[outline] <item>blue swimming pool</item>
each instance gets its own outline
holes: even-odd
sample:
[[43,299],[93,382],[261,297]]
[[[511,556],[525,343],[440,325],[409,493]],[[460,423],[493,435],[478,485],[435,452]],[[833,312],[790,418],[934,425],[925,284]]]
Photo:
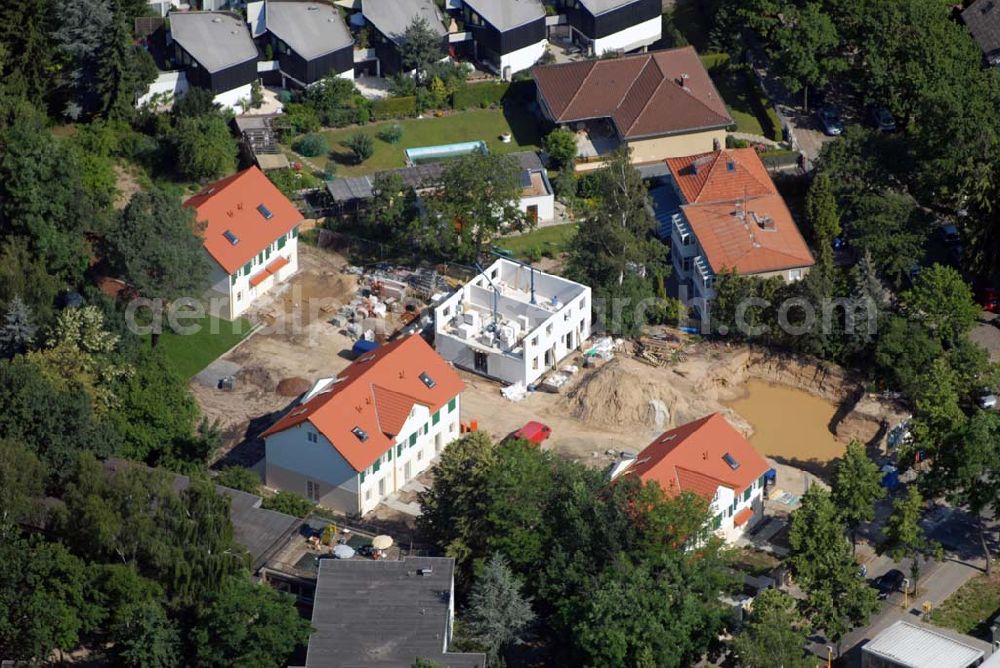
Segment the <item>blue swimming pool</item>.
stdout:
[[450,159],[475,152],[488,153],[488,147],[483,140],[474,141],[443,145],[411,148],[404,151],[409,166]]

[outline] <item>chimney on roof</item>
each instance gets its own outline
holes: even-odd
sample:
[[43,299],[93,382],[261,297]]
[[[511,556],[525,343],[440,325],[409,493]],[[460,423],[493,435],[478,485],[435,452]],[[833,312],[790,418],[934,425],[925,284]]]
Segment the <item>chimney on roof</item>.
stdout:
[[680,75],[677,81],[678,85],[679,85],[686,90],[688,89],[689,76],[686,72]]
[[717,152],[721,150],[721,144],[720,139],[716,138],[714,139],[713,140],[713,151]]

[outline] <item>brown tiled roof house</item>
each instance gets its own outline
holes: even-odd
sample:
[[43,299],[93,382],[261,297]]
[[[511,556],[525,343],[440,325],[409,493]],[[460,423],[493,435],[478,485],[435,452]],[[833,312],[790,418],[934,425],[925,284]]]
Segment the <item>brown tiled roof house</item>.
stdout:
[[725,129],[734,123],[724,102],[693,48],[685,47],[607,59],[539,66],[533,68],[539,104],[545,116],[555,123],[569,126],[580,131],[609,126],[618,142],[625,142],[633,149],[633,162],[647,162],[708,151],[724,142]]

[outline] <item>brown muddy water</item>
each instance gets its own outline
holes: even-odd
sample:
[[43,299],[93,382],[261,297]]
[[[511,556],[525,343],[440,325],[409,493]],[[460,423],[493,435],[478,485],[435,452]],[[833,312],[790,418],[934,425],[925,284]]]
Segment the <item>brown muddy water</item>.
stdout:
[[846,446],[829,431],[829,425],[837,409],[835,404],[802,390],[787,386],[773,384],[757,379],[750,379],[744,386],[744,396],[725,403],[753,426],[753,434],[749,440],[761,454],[790,462],[794,460],[826,462],[841,456]]

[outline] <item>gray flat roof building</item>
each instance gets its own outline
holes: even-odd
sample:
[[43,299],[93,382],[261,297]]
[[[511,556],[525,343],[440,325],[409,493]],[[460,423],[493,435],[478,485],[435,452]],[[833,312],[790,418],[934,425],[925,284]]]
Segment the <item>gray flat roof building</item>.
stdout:
[[545,17],[545,10],[540,0],[463,0],[466,5],[476,12],[491,25],[499,31],[506,31],[536,20]]
[[327,559],[320,561],[312,620],[313,633],[310,637],[305,664],[306,668],[408,667],[418,658],[424,658],[451,668],[483,668],[485,655],[470,653],[449,653],[454,607],[454,560],[449,558],[409,557],[399,561],[342,560]]
[[209,72],[217,72],[238,64],[257,59],[257,49],[244,22],[235,16],[225,12],[172,12],[169,16],[170,33],[172,38],[202,67]]
[[407,28],[415,18],[420,17],[425,18],[431,28],[437,35],[444,37],[447,33],[441,14],[433,0],[362,0],[361,5],[363,15],[378,31],[397,44],[400,42]]
[[986,652],[972,644],[980,642],[970,638],[956,638],[942,630],[927,625],[898,620],[878,634],[862,647],[862,668],[968,668],[979,665]]
[[265,5],[265,20],[267,30],[276,36],[302,57],[311,60],[352,44],[353,38],[335,6],[314,2],[282,1],[269,1]]

